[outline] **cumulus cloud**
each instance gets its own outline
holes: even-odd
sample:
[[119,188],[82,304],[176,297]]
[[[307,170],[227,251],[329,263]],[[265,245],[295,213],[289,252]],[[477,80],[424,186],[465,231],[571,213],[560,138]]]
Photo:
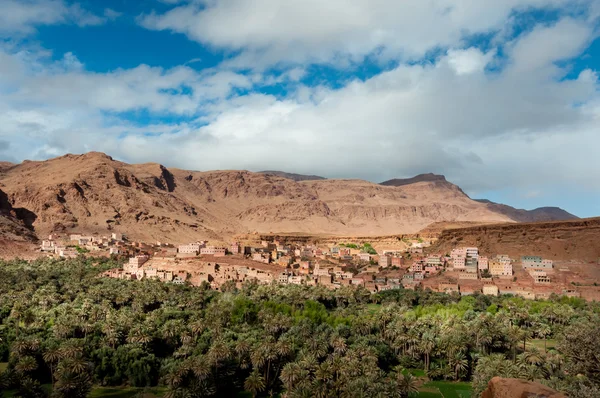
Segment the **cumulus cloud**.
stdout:
[[[544,63],[534,63],[518,49],[548,35],[569,34],[565,27],[589,32],[568,19],[524,34],[511,43],[510,67],[495,73],[485,73],[485,67],[494,58],[495,50],[484,52],[474,47],[450,50],[431,63],[401,65],[363,81],[356,79],[340,89],[299,85],[294,94],[281,98],[257,92],[234,96],[234,90],[268,83],[264,75],[246,75],[224,70],[201,73],[185,67],[166,70],[145,66],[102,74],[87,72],[81,68],[54,67],[50,72],[23,75],[17,89],[5,98],[0,120],[0,135],[20,135],[14,150],[42,157],[71,151],[103,150],[129,161],[161,161],[167,164],[194,169],[234,168],[259,169],[285,168],[299,172],[324,174],[334,177],[360,177],[376,181],[428,171],[443,173],[474,191],[491,188],[490,182],[526,187],[534,182],[571,181],[577,170],[587,170],[581,183],[599,190],[598,178],[588,178],[600,168],[590,149],[599,143],[594,128],[600,118],[597,75],[586,69],[575,79],[561,80],[540,72],[557,61],[574,56],[584,40],[568,40],[572,44],[546,48]],[[123,112],[136,109],[183,114],[191,117],[179,123],[138,126],[114,116],[108,119],[103,111]],[[569,159],[568,164],[548,162],[548,158],[561,158],[565,152],[591,155]],[[290,81],[303,76],[304,71],[289,70]],[[60,65],[76,63],[68,54]],[[183,86],[192,88],[189,94],[180,90]]]
[[116,18],[116,11],[107,9],[104,17],[100,17],[93,14],[83,8],[78,4],[69,4],[63,0],[0,0],[0,37],[10,35],[31,33],[36,26],[66,23],[73,23],[79,26],[98,25],[103,23],[108,19]]
[[449,64],[458,75],[464,75],[479,72],[483,72],[485,68],[493,58],[496,51],[492,51],[485,53],[478,49],[472,47],[464,50],[458,50],[450,49],[447,54],[447,59]]
[[490,33],[504,28],[507,20],[514,12],[539,8],[555,8],[567,5],[573,9],[587,7],[593,2],[588,0],[443,0],[432,2],[417,0],[396,1],[392,0],[290,0],[283,2],[276,0],[197,0],[177,6],[162,14],[145,14],[139,20],[146,29],[168,30],[185,34],[193,40],[220,48],[243,51],[231,64],[238,66],[264,66],[281,62],[301,63],[308,62],[335,62],[355,61],[375,52],[382,56],[393,57],[401,56],[405,59],[420,58],[432,49],[458,46],[469,35]]

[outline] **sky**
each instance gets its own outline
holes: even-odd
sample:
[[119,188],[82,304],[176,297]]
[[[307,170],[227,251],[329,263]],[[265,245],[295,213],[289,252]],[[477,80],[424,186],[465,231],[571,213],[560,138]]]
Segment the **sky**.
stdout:
[[78,0],[0,0],[0,161],[42,160],[70,153],[101,151],[126,162],[158,162],[167,166],[196,170],[230,169],[277,170],[336,178],[358,178],[376,182],[431,172],[444,175],[474,198],[484,198],[526,209],[557,205],[580,217],[600,216],[600,0]]

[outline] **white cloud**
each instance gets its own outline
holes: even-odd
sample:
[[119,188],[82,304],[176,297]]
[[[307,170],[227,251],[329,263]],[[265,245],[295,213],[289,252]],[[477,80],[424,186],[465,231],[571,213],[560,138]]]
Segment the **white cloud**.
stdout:
[[572,58],[580,54],[589,44],[593,36],[593,28],[587,23],[569,18],[565,18],[551,26],[538,26],[524,38],[516,40],[509,48],[514,63],[513,67],[517,73],[520,73],[542,68],[553,68],[553,62]]
[[411,0],[398,1],[394,0],[288,0],[283,2],[279,0],[199,0],[178,6],[163,14],[149,14],[140,18],[140,23],[149,29],[174,31],[186,34],[190,39],[220,48],[242,50],[242,54],[233,61],[235,66],[266,66],[280,62],[302,63],[307,62],[344,62],[348,60],[358,60],[374,52],[381,52],[381,56],[401,56],[405,58],[421,58],[427,51],[441,47],[454,47],[460,45],[465,35],[491,32],[503,29],[512,12],[534,8],[588,5],[592,0],[439,0],[435,1]]
[[456,73],[458,75],[464,75],[479,72],[483,72],[485,68],[493,58],[496,51],[492,51],[485,53],[478,49],[472,47],[465,50],[454,50],[452,49],[447,52],[447,56],[448,62],[451,67]]
[[[103,150],[129,161],[160,161],[170,165],[195,169],[236,168],[264,169],[285,168],[295,171],[378,180],[428,171],[445,173],[468,189],[481,190],[497,183],[536,192],[542,183],[580,179],[580,183],[598,190],[600,164],[592,149],[600,144],[595,128],[600,118],[597,75],[591,71],[583,71],[577,79],[561,81],[539,71],[574,53],[581,45],[579,40],[571,40],[574,50],[565,45],[545,50],[545,63],[532,68],[530,60],[517,50],[511,52],[510,67],[495,73],[483,72],[494,53],[472,48],[451,50],[432,64],[401,65],[365,81],[355,80],[340,89],[300,86],[292,95],[282,98],[256,93],[241,96],[231,95],[238,88],[251,89],[255,84],[274,83],[263,75],[243,75],[222,70],[199,73],[184,66],[168,70],[145,66],[103,74],[87,72],[80,67],[69,68],[64,65],[78,64],[68,53],[59,64],[40,72],[12,68],[19,89],[0,100],[0,137],[14,141],[13,151],[23,157],[42,156],[72,151]],[[196,121],[138,127],[115,116],[108,117],[100,111],[122,111],[135,109],[195,115]],[[510,45],[515,50],[542,37],[569,33],[564,26],[579,27],[564,22],[525,34]],[[303,76],[303,70],[290,70],[284,79],[292,81]],[[176,91],[182,86],[192,87],[193,95]],[[578,154],[563,162],[548,159],[564,159],[565,154]]]
[[107,9],[108,13],[104,18],[99,17],[82,8],[79,4],[69,4],[62,0],[0,0],[0,37],[9,35],[20,34],[27,34],[32,32],[36,26],[66,23],[73,23],[79,26],[98,25],[115,16],[115,11]]

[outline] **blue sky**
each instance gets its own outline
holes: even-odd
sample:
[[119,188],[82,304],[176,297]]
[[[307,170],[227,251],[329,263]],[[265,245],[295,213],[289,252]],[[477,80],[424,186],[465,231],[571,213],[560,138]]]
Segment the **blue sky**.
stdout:
[[361,178],[376,182],[428,172],[444,174],[474,198],[485,198],[523,208],[557,205],[581,217],[600,216],[600,102],[597,73],[600,69],[600,2],[592,0],[440,0],[430,3],[417,0],[329,0],[143,0],[0,0],[0,158],[15,162],[97,150],[129,162],[157,161],[169,166],[200,170],[219,169],[274,169],[339,178]]

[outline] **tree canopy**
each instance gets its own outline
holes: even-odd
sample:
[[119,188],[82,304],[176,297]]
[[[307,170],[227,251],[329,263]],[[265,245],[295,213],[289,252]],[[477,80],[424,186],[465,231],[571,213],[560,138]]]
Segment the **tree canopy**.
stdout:
[[[9,362],[0,379],[0,390],[14,390],[21,396],[45,396],[48,391],[41,386],[50,384],[55,397],[85,397],[93,386],[167,386],[169,396],[234,396],[243,390],[257,397],[285,393],[289,397],[353,397],[374,396],[409,397],[416,389],[415,379],[404,369],[423,369],[431,380],[472,380],[475,394],[479,394],[493,375],[539,380],[576,397],[598,391],[600,347],[598,333],[600,305],[578,299],[554,297],[546,301],[528,301],[517,297],[461,296],[422,291],[398,290],[371,295],[367,290],[343,287],[335,291],[320,287],[245,284],[239,291],[233,285],[224,292],[151,280],[131,281],[97,277],[102,271],[119,265],[109,259],[74,259],[0,262],[0,362]],[[532,339],[559,341],[555,349],[536,348],[527,343]]]

